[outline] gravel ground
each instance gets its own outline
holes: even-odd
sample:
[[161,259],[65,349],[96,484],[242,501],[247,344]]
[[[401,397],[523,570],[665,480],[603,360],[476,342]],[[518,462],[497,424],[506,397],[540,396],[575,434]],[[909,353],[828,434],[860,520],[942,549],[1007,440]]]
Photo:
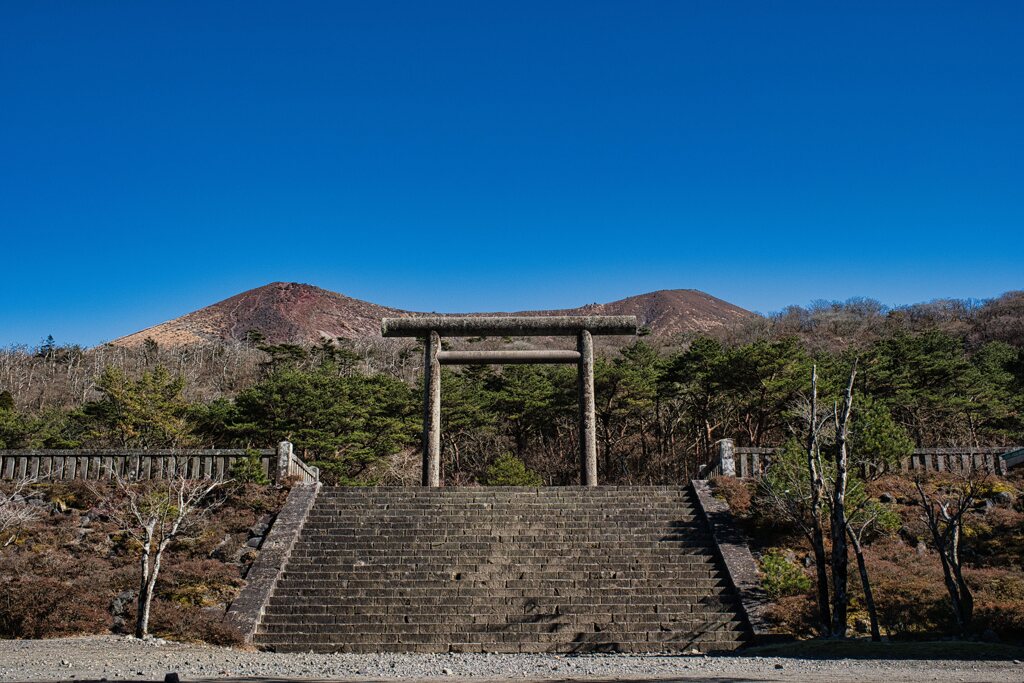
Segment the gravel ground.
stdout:
[[328,655],[268,653],[105,636],[33,641],[0,641],[0,681],[113,680],[162,680],[168,672],[177,672],[183,681],[218,679],[335,679],[384,680],[400,678],[425,680],[484,679],[551,680],[608,679],[637,681],[647,679],[735,681],[938,681],[1024,681],[1024,667],[1020,662],[829,660],[731,656],[583,655],[578,656],[457,654],[432,655],[392,654]]

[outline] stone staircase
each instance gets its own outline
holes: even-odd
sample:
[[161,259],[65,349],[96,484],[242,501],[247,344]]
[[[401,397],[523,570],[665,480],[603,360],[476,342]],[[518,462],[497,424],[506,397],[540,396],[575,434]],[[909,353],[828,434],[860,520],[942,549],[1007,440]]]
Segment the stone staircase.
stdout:
[[539,488],[322,488],[261,617],[253,642],[275,651],[357,652],[390,651],[421,652],[473,651],[496,652],[538,652],[730,650],[743,644],[748,634],[732,590],[713,551],[706,523],[694,513],[693,491],[684,487]]

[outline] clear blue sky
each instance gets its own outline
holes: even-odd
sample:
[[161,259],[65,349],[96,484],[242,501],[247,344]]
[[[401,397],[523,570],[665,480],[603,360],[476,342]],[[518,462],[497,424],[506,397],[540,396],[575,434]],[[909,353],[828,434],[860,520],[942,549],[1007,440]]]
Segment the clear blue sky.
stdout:
[[59,341],[91,344],[134,331],[272,280],[303,281],[394,307],[441,311],[574,306],[664,288],[697,288],[756,311],[773,311],[791,303],[864,295],[895,305],[943,297],[989,297],[1024,284],[1024,2],[517,2],[7,2],[0,5],[0,343],[35,342],[51,332]]

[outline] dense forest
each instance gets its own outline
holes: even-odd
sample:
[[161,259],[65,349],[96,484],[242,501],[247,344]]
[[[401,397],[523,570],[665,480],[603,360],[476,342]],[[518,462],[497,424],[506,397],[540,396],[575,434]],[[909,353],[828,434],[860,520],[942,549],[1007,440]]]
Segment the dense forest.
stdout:
[[[811,364],[818,365],[822,400],[837,400],[854,359],[859,365],[856,389],[860,401],[853,422],[854,436],[882,428],[920,447],[947,445],[1004,445],[1024,442],[1024,292],[1014,292],[986,302],[946,301],[892,309],[864,299],[796,307],[710,334],[665,340],[644,336],[623,347],[605,347],[596,364],[599,465],[603,481],[614,483],[682,482],[710,459],[715,441],[728,436],[742,445],[776,446],[790,438],[794,415],[808,394]],[[402,483],[416,479],[421,421],[421,356],[415,343],[337,340],[314,347],[268,344],[255,332],[243,344],[169,349],[151,342],[136,350],[109,346],[86,349],[46,340],[38,346],[0,349],[0,448],[267,446],[289,438],[303,458],[320,466],[326,480],[341,483]],[[548,484],[572,483],[577,475],[576,377],[574,367],[513,366],[452,368],[443,374],[443,445],[447,483],[480,482],[498,457],[516,456]]]

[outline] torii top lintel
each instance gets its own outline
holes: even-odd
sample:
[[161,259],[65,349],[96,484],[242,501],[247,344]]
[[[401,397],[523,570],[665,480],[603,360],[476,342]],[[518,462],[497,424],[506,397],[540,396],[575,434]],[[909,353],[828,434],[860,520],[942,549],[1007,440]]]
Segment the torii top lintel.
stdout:
[[383,318],[381,328],[383,337],[423,337],[435,332],[442,336],[453,337],[478,336],[575,336],[586,330],[593,335],[633,335],[637,333],[636,316],[423,316],[403,318]]

